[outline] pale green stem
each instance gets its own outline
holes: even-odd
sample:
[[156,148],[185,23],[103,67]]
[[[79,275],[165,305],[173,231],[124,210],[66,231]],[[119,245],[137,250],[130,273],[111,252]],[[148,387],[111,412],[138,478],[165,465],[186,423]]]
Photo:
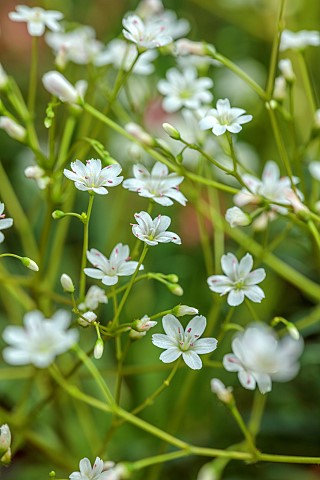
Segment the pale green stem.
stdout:
[[30,73],[29,87],[28,98],[28,107],[30,114],[31,119],[33,120],[34,114],[35,101],[37,88],[37,76],[38,54],[38,37],[33,35],[32,40],[32,53]]
[[307,224],[310,231],[312,235],[319,250],[320,250],[320,235],[318,230],[316,226],[312,220],[308,220]]
[[218,337],[218,342],[220,342],[224,336],[228,326],[235,310],[234,306],[233,308],[232,306],[229,310],[227,315],[221,326],[221,328]]
[[71,114],[68,118],[65,125],[60,145],[57,161],[55,167],[55,171],[59,171],[64,165],[66,162],[68,150],[76,124],[77,120],[75,116]]
[[234,401],[230,404],[227,404],[227,406],[236,421],[246,440],[249,448],[251,451],[253,455],[258,454],[257,450],[255,446],[253,438],[251,433],[244,422],[242,417]]
[[245,303],[249,311],[249,312],[253,318],[254,321],[259,322],[261,321],[254,309],[252,305],[250,300],[247,298],[245,298]]
[[88,248],[89,236],[89,225],[92,209],[94,198],[94,193],[90,191],[89,196],[89,200],[87,212],[86,221],[84,225],[84,234],[83,245],[81,265],[79,294],[79,300],[82,302],[85,296],[86,280],[86,276],[84,272],[84,269],[86,265],[86,257]]
[[317,106],[315,101],[313,89],[311,84],[310,77],[307,66],[304,52],[299,51],[301,52],[298,52],[298,57],[300,65],[300,69],[302,77],[303,83],[306,93],[307,98],[310,106],[311,114],[313,115],[317,109]]
[[253,407],[252,408],[251,415],[248,427],[250,432],[251,432],[252,437],[255,438],[259,431],[263,414],[265,408],[267,397],[267,395],[263,394],[261,394],[259,390],[256,390],[254,397]]

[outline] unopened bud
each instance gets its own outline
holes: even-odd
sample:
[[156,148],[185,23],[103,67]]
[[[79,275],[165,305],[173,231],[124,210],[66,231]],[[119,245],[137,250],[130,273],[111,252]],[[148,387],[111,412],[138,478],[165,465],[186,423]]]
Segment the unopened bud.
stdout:
[[9,79],[0,62],[0,91],[3,90],[5,90],[6,86],[8,85]]
[[319,181],[320,181],[320,161],[314,161],[310,162],[309,166],[308,166],[310,174],[311,174],[313,178]]
[[0,456],[7,452],[11,445],[11,432],[9,427],[7,424],[3,424],[0,428]]
[[279,68],[283,76],[288,83],[293,83],[295,80],[295,75],[293,71],[292,64],[290,59],[283,59],[279,61]]
[[36,165],[35,165],[25,168],[24,173],[27,178],[32,179],[38,180],[38,179],[42,178],[45,173],[45,171],[40,167]]
[[164,277],[170,282],[174,283],[178,283],[179,279],[179,277],[175,274],[169,274]]
[[314,116],[314,128],[318,130],[320,129],[320,109],[319,109],[315,111]]
[[179,132],[175,127],[168,123],[163,123],[162,126],[164,130],[172,139],[179,140],[181,137]]
[[138,340],[145,336],[146,334],[146,332],[139,332],[135,330],[130,330],[129,334],[129,338],[132,340]]
[[230,404],[233,400],[232,388],[230,387],[225,387],[225,386],[222,381],[216,378],[213,378],[210,383],[212,392],[215,393],[220,401],[227,404]]
[[173,308],[173,314],[178,317],[186,315],[197,315],[199,312],[199,310],[193,307],[192,307],[185,305],[177,305],[177,306]]
[[143,144],[147,146],[154,146],[154,140],[151,135],[146,132],[146,131],[142,129],[142,127],[137,124],[133,122],[129,123],[125,125],[125,130],[131,135],[141,142]]
[[291,337],[295,340],[299,340],[300,336],[300,334],[297,328],[292,322],[288,322],[287,327],[288,332]]
[[75,290],[73,282],[70,276],[64,273],[63,273],[60,278],[60,282],[64,291],[68,293],[74,293]]
[[98,338],[95,344],[94,351],[94,357],[95,359],[99,359],[102,357],[104,349],[104,344],[101,338]]
[[59,98],[61,102],[65,102],[67,103],[74,104],[78,103],[83,98],[87,85],[85,81],[78,81],[75,87],[58,71],[50,71],[43,75],[42,80],[44,86],[47,91],[53,95]]
[[206,46],[201,42],[195,42],[190,40],[186,38],[184,38],[175,42],[175,51],[176,55],[194,55],[203,56],[207,55]]
[[[280,76],[275,79],[273,95],[273,98],[279,101],[281,101],[285,99],[287,94],[286,89],[286,81],[284,77]],[[271,99],[270,104],[271,109],[275,109],[272,105],[272,101]]]
[[66,215],[65,214],[63,211],[59,210],[55,210],[52,214],[53,219],[57,220],[62,218]]
[[140,319],[136,320],[133,322],[132,329],[138,332],[144,332],[148,331],[158,323],[156,321],[152,321],[149,319],[151,318],[146,315],[145,315]]
[[1,118],[0,116],[0,128],[6,131],[7,134],[12,138],[19,141],[24,141],[26,137],[26,132],[25,128],[18,124],[12,119],[11,118],[6,116],[2,116]]
[[10,464],[12,455],[11,454],[11,448],[8,448],[8,449],[4,455],[0,458],[0,465],[2,465],[6,466]]
[[27,257],[21,257],[20,259],[24,266],[25,266],[29,269],[33,271],[39,272],[39,268],[38,265],[34,261]]
[[240,209],[239,207],[234,206],[226,211],[225,218],[232,228],[239,226],[245,226],[249,225],[252,221],[251,217]]
[[178,284],[175,284],[167,283],[167,287],[171,292],[173,294],[177,296],[181,296],[183,295],[183,291],[182,287]]

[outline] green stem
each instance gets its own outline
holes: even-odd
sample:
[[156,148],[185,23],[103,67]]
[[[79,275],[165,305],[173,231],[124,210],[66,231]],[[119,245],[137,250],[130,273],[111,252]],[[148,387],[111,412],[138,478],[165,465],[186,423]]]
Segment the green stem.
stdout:
[[69,147],[77,120],[75,116],[71,114],[68,118],[66,122],[61,141],[60,146],[59,152],[57,160],[55,167],[55,171],[59,171],[64,165],[66,161],[68,151]]
[[315,101],[313,89],[311,84],[310,77],[307,66],[304,52],[299,51],[301,52],[298,52],[298,56],[303,83],[306,93],[312,115],[314,114],[317,109],[317,106]]
[[257,450],[255,446],[253,438],[251,433],[244,422],[242,417],[234,401],[230,404],[227,404],[227,405],[236,421],[243,434],[247,442],[248,446],[253,454],[253,455],[258,454]]
[[261,321],[254,309],[252,305],[250,300],[247,298],[245,298],[245,303],[248,309],[250,314],[251,314],[254,320],[254,321],[259,322]]
[[30,114],[31,119],[33,119],[34,115],[35,100],[36,96],[37,86],[37,76],[38,54],[38,37],[33,35],[32,40],[32,53],[30,73],[29,87],[28,98],[28,107]]
[[251,432],[252,437],[255,438],[259,431],[264,410],[266,404],[267,396],[268,395],[262,394],[261,394],[259,390],[256,390],[250,419],[248,427],[250,432]]
[[286,0],[281,0],[280,2],[277,23],[277,31],[274,37],[272,48],[269,71],[266,90],[266,95],[268,99],[271,99],[273,94],[274,84],[278,59],[278,55],[281,36],[284,26],[284,16]]
[[83,246],[80,277],[79,297],[79,301],[83,301],[85,296],[86,280],[86,276],[84,272],[84,269],[86,265],[86,256],[88,248],[89,236],[89,223],[91,215],[94,198],[94,193],[89,191],[90,197],[89,195],[89,200],[87,212],[86,221],[84,225],[84,233]]

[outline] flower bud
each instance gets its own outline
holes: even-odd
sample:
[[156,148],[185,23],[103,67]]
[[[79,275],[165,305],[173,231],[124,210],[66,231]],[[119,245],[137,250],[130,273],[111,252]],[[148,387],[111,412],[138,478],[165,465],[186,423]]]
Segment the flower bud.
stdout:
[[320,109],[318,109],[314,114],[314,128],[318,130],[320,129]]
[[230,387],[225,387],[225,386],[222,381],[216,378],[213,378],[210,383],[212,392],[215,393],[220,401],[227,404],[230,404],[233,400],[232,388]]
[[285,195],[286,198],[290,203],[295,213],[305,212],[309,212],[308,208],[303,204],[296,193],[290,188],[286,190]]
[[179,140],[181,137],[179,132],[175,127],[168,123],[163,123],[162,126],[164,130],[172,139]]
[[84,83],[78,84],[80,88],[75,88],[62,74],[57,71],[50,71],[43,75],[42,81],[45,88],[48,92],[55,96],[59,98],[61,102],[64,102],[72,104],[78,103],[83,96],[84,91]]
[[169,274],[164,277],[170,282],[174,283],[178,283],[179,279],[179,277],[175,274]]
[[3,424],[0,428],[0,456],[1,456],[7,452],[11,445],[11,432],[9,427],[7,424]]
[[152,321],[149,319],[151,318],[146,315],[145,315],[140,319],[136,320],[133,322],[132,329],[138,332],[144,332],[148,331],[158,323],[156,321]]
[[21,257],[20,259],[24,266],[25,266],[31,270],[37,272],[39,271],[39,269],[38,265],[34,261],[27,257]]
[[143,144],[147,146],[154,146],[154,139],[144,130],[137,124],[133,122],[129,122],[129,123],[125,125],[125,130],[131,135],[141,142]]
[[295,75],[293,71],[292,64],[290,59],[283,59],[279,61],[279,68],[283,76],[288,83],[293,83],[295,80]]
[[27,167],[24,171],[24,173],[27,178],[32,179],[38,180],[38,179],[42,178],[45,173],[45,171],[40,167],[36,165],[35,165]]
[[78,318],[78,323],[83,326],[86,327],[90,324],[89,323],[95,322],[97,318],[97,316],[94,312],[90,311],[88,311],[80,315],[82,316]]
[[177,296],[182,296],[183,294],[183,290],[181,286],[177,284],[167,283],[167,287],[170,291],[173,294]]
[[0,91],[3,90],[5,90],[6,86],[8,85],[9,79],[0,62]]
[[203,56],[207,55],[206,46],[201,42],[195,42],[190,40],[186,38],[184,38],[175,42],[175,51],[176,55],[194,55]]
[[21,142],[25,140],[26,136],[26,132],[25,128],[18,124],[12,119],[11,118],[6,116],[2,116],[1,118],[0,116],[0,128],[1,128],[6,131],[7,134],[12,138]]
[[173,308],[173,314],[178,317],[186,315],[197,315],[199,312],[199,310],[193,307],[192,307],[185,305],[177,305],[177,306]]
[[295,340],[299,340],[300,336],[300,334],[297,328],[292,322],[288,322],[287,325],[287,329],[290,336]]
[[65,214],[63,211],[59,210],[55,210],[52,214],[53,219],[57,220],[62,218],[66,215]]
[[[279,101],[285,100],[287,92],[286,91],[286,81],[284,77],[282,76],[280,76],[275,79],[273,95],[273,98]],[[271,104],[271,101],[270,103],[270,107],[273,108]]]
[[251,219],[250,215],[249,215],[244,212],[238,207],[235,206],[229,209],[228,209],[225,215],[225,218],[232,228],[239,226],[246,226],[250,224],[252,220]]
[[146,335],[146,331],[142,332],[139,332],[135,330],[130,330],[129,334],[129,338],[132,340],[138,340],[140,339]]
[[101,338],[97,339],[94,349],[94,357],[95,359],[99,359],[102,357],[104,349],[104,344]]
[[73,282],[70,276],[64,273],[63,273],[60,278],[60,282],[64,291],[68,293],[74,293],[75,290]]
[[308,166],[310,174],[311,174],[313,178],[319,181],[320,181],[320,161],[314,161],[310,162],[309,166]]

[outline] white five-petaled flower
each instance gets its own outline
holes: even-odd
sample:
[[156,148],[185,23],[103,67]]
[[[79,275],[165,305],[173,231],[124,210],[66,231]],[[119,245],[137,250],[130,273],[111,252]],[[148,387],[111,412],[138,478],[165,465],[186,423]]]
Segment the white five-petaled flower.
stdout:
[[69,479],[72,480],[118,480],[119,477],[114,476],[112,469],[113,468],[105,470],[105,463],[98,457],[96,457],[93,467],[91,463],[88,458],[84,458],[80,461],[79,466],[80,472],[74,472],[70,474]]
[[137,47],[133,44],[129,44],[125,41],[121,39],[113,39],[104,50],[99,53],[95,58],[94,63],[96,66],[100,66],[112,64],[117,69],[122,69],[126,71],[130,70],[134,62],[136,62],[133,68],[133,73],[140,75],[149,75],[154,71],[154,67],[151,62],[157,57],[157,51],[146,51],[140,55],[137,61],[136,60],[138,53]]
[[297,32],[293,32],[289,30],[284,30],[281,36],[280,47],[280,51],[284,51],[289,49],[298,50],[304,50],[308,46],[320,46],[320,31],[314,31],[302,30]]
[[256,303],[260,303],[265,296],[263,290],[255,284],[257,284],[263,281],[266,275],[265,270],[261,268],[251,271],[253,264],[252,256],[248,253],[238,262],[237,258],[231,253],[229,253],[221,257],[221,266],[225,275],[213,275],[209,277],[207,281],[209,287],[213,292],[220,293],[221,296],[228,294],[227,302],[231,306],[238,306],[244,301],[245,297]]
[[136,44],[138,48],[149,49],[160,47],[168,44],[172,42],[172,38],[166,31],[166,26],[163,22],[143,21],[138,15],[130,15],[122,20],[124,29],[123,30],[123,34],[126,39]]
[[182,355],[184,362],[192,369],[201,369],[202,363],[199,354],[209,353],[215,350],[217,346],[217,340],[214,338],[199,339],[205,330],[206,324],[206,318],[203,316],[196,316],[187,324],[185,331],[177,318],[174,315],[168,314],[162,318],[163,327],[166,334],[153,334],[152,341],[155,346],[166,350],[160,355],[160,359],[165,363],[170,363],[176,360]]
[[256,383],[262,394],[271,391],[272,385],[272,380],[283,382],[292,379],[297,373],[299,369],[298,359],[302,352],[303,348],[303,340],[295,340],[289,336],[284,338],[279,341],[271,328],[264,324],[260,323],[256,323],[247,326],[244,332],[237,335],[232,342],[232,347],[233,353],[225,355],[223,359],[223,364],[226,370],[234,372],[238,372],[238,377],[241,384],[244,388],[251,390],[255,389]]
[[[272,161],[268,161],[265,166],[263,171],[261,180],[249,174],[242,175],[242,179],[245,185],[247,185],[248,189],[244,188],[237,194],[235,195],[234,200],[237,206],[241,207],[248,204],[259,204],[262,197],[268,200],[273,211],[274,211],[284,215],[288,213],[287,207],[271,203],[272,201],[286,205],[290,205],[290,202],[287,197],[288,190],[291,190],[291,182],[289,177],[280,177],[280,173],[278,165]],[[293,184],[297,184],[300,180],[296,177],[292,177]],[[303,198],[302,193],[296,190],[300,198]]]
[[4,240],[4,236],[1,230],[9,228],[13,225],[13,219],[11,218],[5,218],[4,209],[4,203],[0,202],[0,242],[1,244]]
[[191,109],[198,109],[204,104],[210,103],[213,97],[212,93],[208,91],[213,85],[213,81],[207,77],[198,78],[196,69],[192,67],[187,67],[181,72],[175,68],[171,68],[167,73],[167,80],[160,80],[158,83],[158,90],[164,97],[162,104],[164,110],[168,112],[173,112],[177,111],[183,107]]
[[82,191],[92,191],[98,194],[104,195],[108,193],[108,190],[104,187],[113,187],[118,185],[122,182],[123,178],[122,176],[118,177],[122,170],[121,166],[118,164],[114,164],[101,168],[101,159],[92,159],[87,161],[85,166],[79,159],[71,163],[72,172],[64,168],[64,175],[69,179],[75,182],[75,187]]
[[45,368],[52,364],[56,356],[65,352],[78,341],[78,331],[74,329],[66,331],[72,319],[68,311],[59,310],[50,318],[45,318],[43,314],[39,311],[32,311],[24,315],[24,327],[16,326],[7,326],[3,332],[3,338],[10,346],[4,349],[3,353],[3,357],[6,362],[13,365],[21,365],[32,364],[39,368]]
[[205,117],[201,119],[199,123],[200,129],[204,130],[211,129],[213,133],[218,136],[222,135],[227,131],[234,133],[239,133],[242,129],[242,124],[250,122],[253,118],[252,115],[245,115],[245,110],[238,108],[231,107],[228,99],[219,99],[216,105],[216,109],[211,109],[206,113]]
[[[130,261],[129,252],[129,246],[118,243],[112,251],[109,260],[100,252],[94,248],[87,252],[87,257],[89,261],[96,268],[85,268],[84,271],[87,276],[101,280],[104,285],[115,285],[118,281],[118,276],[129,276],[133,274],[138,266],[138,262],[134,261]],[[140,265],[140,270],[142,270],[144,266]]]
[[152,198],[157,203],[164,206],[170,206],[174,203],[171,199],[175,200],[184,206],[187,200],[183,194],[179,190],[179,186],[185,177],[179,176],[175,173],[169,173],[167,166],[157,161],[150,173],[148,171],[143,165],[139,164],[133,166],[133,170],[134,178],[124,180],[123,187],[136,192],[143,197]]
[[170,217],[166,216],[159,215],[153,220],[150,215],[146,212],[142,211],[140,213],[136,213],[134,216],[139,225],[133,223],[132,229],[133,234],[140,240],[146,243],[151,246],[157,245],[159,243],[165,243],[172,242],[177,244],[181,244],[181,240],[179,236],[175,233],[166,230],[170,225],[171,221]]
[[30,7],[23,5],[16,5],[16,12],[10,12],[9,17],[12,21],[21,22],[27,22],[27,26],[28,32],[31,36],[42,36],[44,32],[46,27],[55,32],[62,30],[61,26],[58,22],[63,18],[63,14],[61,12],[52,10],[45,10],[39,7]]
[[44,86],[47,91],[53,95],[58,97],[61,102],[65,102],[71,104],[76,104],[83,100],[87,87],[87,81],[83,80],[79,80],[74,87],[59,71],[50,71],[43,75],[42,80]]

